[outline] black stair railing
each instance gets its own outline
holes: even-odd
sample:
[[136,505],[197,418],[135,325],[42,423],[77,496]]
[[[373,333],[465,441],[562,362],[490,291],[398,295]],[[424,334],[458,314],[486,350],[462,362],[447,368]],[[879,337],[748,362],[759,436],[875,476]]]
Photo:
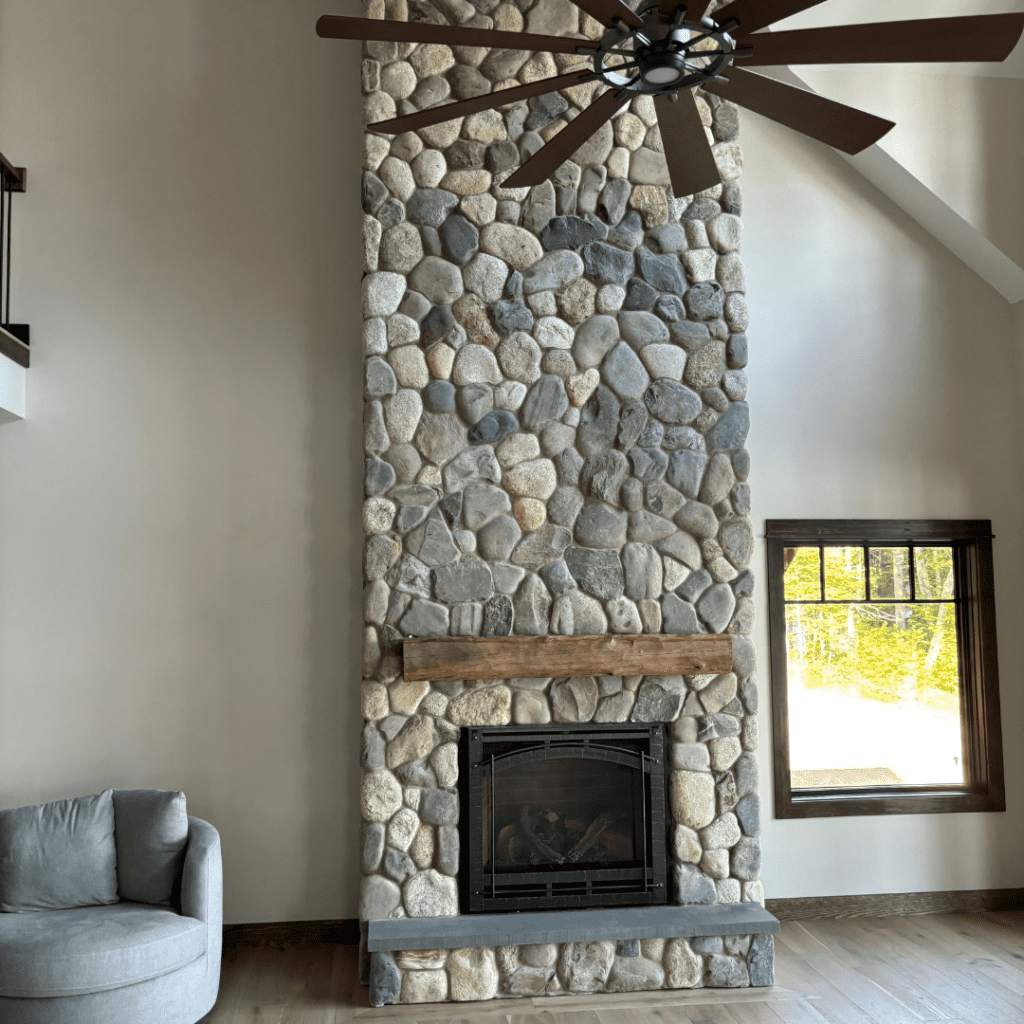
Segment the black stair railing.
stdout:
[[12,198],[15,192],[24,193],[26,183],[26,169],[14,167],[0,152],[0,353],[25,367],[29,367],[30,343],[30,330],[28,324],[11,323],[12,234],[13,206]]

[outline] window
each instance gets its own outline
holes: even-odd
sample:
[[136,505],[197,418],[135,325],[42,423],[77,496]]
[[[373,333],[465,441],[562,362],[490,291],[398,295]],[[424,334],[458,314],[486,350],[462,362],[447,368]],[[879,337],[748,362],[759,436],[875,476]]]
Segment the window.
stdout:
[[1005,810],[999,708],[990,521],[770,520],[766,523],[774,742],[775,813],[778,818]]

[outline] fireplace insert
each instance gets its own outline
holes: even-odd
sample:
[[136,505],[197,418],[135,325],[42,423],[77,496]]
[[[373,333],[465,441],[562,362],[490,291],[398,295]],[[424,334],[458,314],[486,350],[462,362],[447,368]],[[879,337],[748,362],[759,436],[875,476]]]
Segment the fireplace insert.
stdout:
[[473,912],[484,912],[663,904],[667,902],[668,818],[666,799],[667,747],[663,723],[614,725],[478,728],[463,729],[461,746],[463,791],[462,845],[464,860],[462,906]]

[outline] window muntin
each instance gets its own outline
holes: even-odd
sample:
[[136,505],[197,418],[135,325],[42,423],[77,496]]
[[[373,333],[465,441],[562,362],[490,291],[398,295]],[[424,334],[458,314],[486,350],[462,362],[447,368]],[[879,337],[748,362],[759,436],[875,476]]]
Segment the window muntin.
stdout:
[[986,521],[771,521],[767,522],[776,802],[777,817],[1004,809],[999,726],[990,524]]

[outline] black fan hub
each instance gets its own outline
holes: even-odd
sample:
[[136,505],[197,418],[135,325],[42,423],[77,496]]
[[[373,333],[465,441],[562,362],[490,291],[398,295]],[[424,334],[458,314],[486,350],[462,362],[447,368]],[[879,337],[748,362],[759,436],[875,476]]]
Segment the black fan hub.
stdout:
[[652,0],[638,11],[645,24],[639,28],[630,28],[621,23],[606,33],[594,58],[595,72],[610,86],[628,92],[656,95],[671,94],[694,88],[720,75],[732,60],[737,48],[726,28],[705,17],[700,22],[668,21],[658,12],[657,0]]

